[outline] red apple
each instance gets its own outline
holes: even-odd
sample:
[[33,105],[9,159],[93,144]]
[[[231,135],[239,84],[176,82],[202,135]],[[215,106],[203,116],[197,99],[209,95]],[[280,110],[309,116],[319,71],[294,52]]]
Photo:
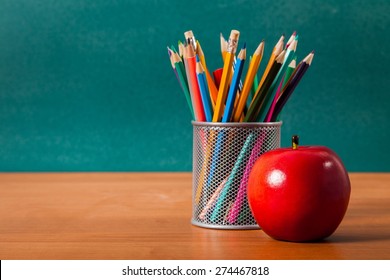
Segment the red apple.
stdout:
[[297,136],[293,136],[293,148],[282,148],[270,151],[260,156],[251,171],[248,183],[248,201],[254,217],[263,231],[274,239],[297,242],[313,241],[320,240],[329,236],[336,230],[343,218],[348,206],[351,189],[348,174],[341,160],[335,152],[324,146],[298,146]]

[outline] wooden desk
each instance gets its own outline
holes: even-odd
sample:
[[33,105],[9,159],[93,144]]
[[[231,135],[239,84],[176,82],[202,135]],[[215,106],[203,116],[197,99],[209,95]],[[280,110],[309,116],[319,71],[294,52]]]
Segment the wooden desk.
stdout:
[[335,233],[324,242],[302,244],[276,241],[268,237],[260,230],[214,230],[201,228],[190,225],[191,213],[191,173],[66,173],[54,174],[2,173],[0,177],[0,259],[254,259],[390,259],[390,174],[350,174],[352,192],[349,208],[343,222]]

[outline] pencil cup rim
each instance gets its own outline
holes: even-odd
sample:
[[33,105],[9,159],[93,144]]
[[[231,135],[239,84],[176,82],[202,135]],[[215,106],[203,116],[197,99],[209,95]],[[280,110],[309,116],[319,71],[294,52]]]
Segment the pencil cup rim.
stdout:
[[217,122],[205,122],[193,121],[191,122],[193,126],[212,127],[241,127],[245,128],[264,127],[278,127],[282,126],[283,121],[273,122],[231,122],[227,123]]

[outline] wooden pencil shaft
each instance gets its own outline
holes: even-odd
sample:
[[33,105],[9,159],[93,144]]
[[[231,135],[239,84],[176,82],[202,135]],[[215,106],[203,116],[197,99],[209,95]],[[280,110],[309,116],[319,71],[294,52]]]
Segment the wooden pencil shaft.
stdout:
[[[283,50],[283,41],[284,37],[282,36],[279,40],[277,44],[275,46],[272,53],[265,70],[262,76],[259,84],[259,88],[262,86],[276,58]],[[255,96],[256,98],[256,93]]]
[[211,122],[212,118],[212,107],[210,99],[206,77],[203,67],[201,62],[200,61],[196,63],[196,70],[198,82],[204,109],[206,120],[207,122]]
[[187,79],[185,75],[185,71],[182,70],[180,66],[180,62],[176,62],[175,65],[176,70],[177,68],[178,77],[180,82],[188,105],[192,116],[194,116],[193,117],[195,121],[195,117],[192,104],[191,95],[188,87],[188,83]]
[[246,76],[241,94],[236,109],[234,110],[233,121],[235,122],[239,122],[246,104],[247,100],[253,84],[254,79],[262,58],[264,47],[264,42],[260,43],[253,56],[250,62],[249,68]]
[[280,96],[277,101],[275,107],[271,121],[275,121],[277,117],[278,116],[288,100],[298,84],[307,70],[309,66],[308,64],[304,64],[299,69],[293,78],[290,82],[286,87],[286,89],[282,92],[281,92]]
[[201,95],[197,79],[196,70],[196,60],[195,53],[191,45],[187,45],[185,49],[186,49],[186,56],[185,60],[187,63],[187,67],[186,67],[188,82],[192,98],[194,111],[196,118],[197,121],[206,121],[206,118],[201,97]]
[[208,87],[212,105],[213,109],[215,107],[215,103],[217,99],[218,91],[218,90],[207,68],[204,53],[200,43],[197,40],[197,49],[196,51],[201,62],[205,73]]
[[247,114],[244,119],[244,121],[248,122],[252,122],[256,121],[257,116],[260,110],[268,91],[274,79],[282,64],[277,62],[275,62],[272,66],[267,77],[264,82],[257,94],[255,96],[253,101],[252,102]]
[[279,85],[274,97],[271,105],[264,120],[266,122],[270,122],[276,105],[277,100],[279,97],[280,93],[285,86],[287,81],[291,76],[296,67],[296,58],[293,58],[293,59],[288,66],[286,71],[284,75],[281,80],[282,81]]
[[185,56],[184,55],[184,47],[183,43],[179,41],[178,46],[180,58],[181,57]]
[[214,113],[213,118],[213,122],[218,122],[220,119],[222,115],[222,110],[226,100],[227,93],[229,81],[227,81],[231,73],[232,67],[231,67],[233,60],[232,56],[235,55],[231,53],[227,53],[225,59],[224,67],[222,73],[221,82],[219,87],[217,99]]
[[226,103],[225,110],[223,115],[222,122],[228,122],[230,121],[234,106],[234,103],[239,86],[240,79],[246,57],[246,49],[244,48],[239,53],[235,71],[233,77],[232,82],[230,86]]
[[277,87],[279,84],[283,75],[288,67],[289,64],[294,55],[294,49],[296,45],[297,44],[292,44],[288,50],[282,52],[285,52],[283,63],[274,80],[270,87],[269,91],[270,91],[266,98],[262,107],[259,113],[259,118],[260,120],[264,120],[266,118],[266,114],[270,108],[273,100],[276,94]]
[[218,92],[218,95],[212,121],[215,122],[219,122],[222,116],[223,107],[226,101],[227,94],[228,88],[230,82],[229,78],[231,74],[233,60],[236,50],[239,37],[239,32],[235,30],[232,30],[229,39],[229,43],[228,48],[225,59],[222,74],[221,81]]

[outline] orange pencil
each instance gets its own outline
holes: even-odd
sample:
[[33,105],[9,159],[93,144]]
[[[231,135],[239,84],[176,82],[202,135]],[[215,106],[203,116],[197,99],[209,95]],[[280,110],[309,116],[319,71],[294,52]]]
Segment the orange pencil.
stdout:
[[262,59],[264,47],[264,41],[262,41],[258,46],[254,53],[247,72],[242,91],[241,92],[238,103],[234,111],[233,120],[233,122],[239,122],[242,116],[243,111],[252,86],[253,85],[253,81],[259,67],[260,63]]
[[[258,88],[261,88],[268,74],[268,73],[272,66],[277,56],[282,52],[284,45],[284,35],[282,35],[273,49],[272,53],[269,60],[265,70],[260,81]],[[256,93],[255,96],[254,95],[253,99],[256,97]]]

